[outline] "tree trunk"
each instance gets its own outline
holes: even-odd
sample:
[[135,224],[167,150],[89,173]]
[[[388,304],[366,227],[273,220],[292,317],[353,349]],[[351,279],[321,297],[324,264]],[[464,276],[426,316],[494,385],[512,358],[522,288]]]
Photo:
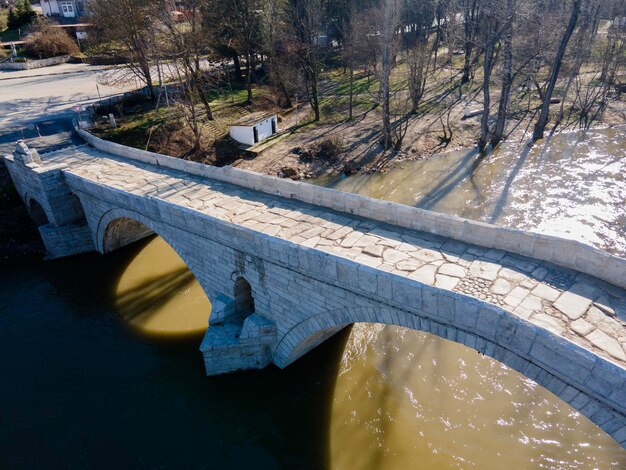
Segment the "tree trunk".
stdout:
[[283,96],[283,103],[285,108],[291,108],[292,106],[292,102],[285,84],[282,78],[278,78],[279,82],[278,86],[280,94]]
[[349,120],[352,121],[353,119],[353,101],[354,73],[354,69],[352,57],[353,55],[353,47],[351,47],[351,57],[349,67]]
[[484,151],[488,144],[490,133],[489,127],[490,109],[490,83],[492,68],[494,43],[495,41],[494,33],[491,29],[493,26],[493,21],[489,20],[487,27],[491,30],[486,32],[487,38],[485,46],[483,74],[484,72],[483,83],[483,111],[481,121],[481,135],[478,144],[479,150]]
[[[318,75],[316,70],[311,70],[311,91],[310,102],[314,112],[314,121],[320,121],[320,113],[318,83]],[[315,63],[312,67],[316,67]]]
[[512,83],[512,69],[513,59],[512,36],[514,8],[514,0],[507,0],[506,23],[504,34],[504,59],[502,81],[502,89],[495,128],[492,134],[491,141],[492,147],[496,147],[501,141],[503,137],[506,124],[506,118]]
[[253,98],[252,89],[252,78],[254,69],[252,61],[252,54],[248,51],[246,54],[246,58],[247,72],[246,77],[247,99],[247,103],[252,103]]
[[243,77],[241,68],[241,64],[238,53],[239,52],[235,51],[232,56],[235,70],[235,79],[240,81]]
[[202,103],[205,109],[207,118],[209,120],[214,120],[214,118],[211,107],[206,95],[205,91],[202,86],[200,82],[196,82],[196,89]]
[[383,45],[381,71],[381,87],[380,87],[383,112],[383,144],[386,149],[393,147],[393,138],[391,126],[390,107],[390,77],[392,61],[389,41],[385,40]]
[[156,97],[150,68],[148,61],[143,62],[142,60],[141,66],[141,70],[145,80],[146,85],[148,88],[151,100],[155,101]]
[[468,83],[470,79],[472,64],[471,60],[473,48],[473,44],[476,28],[477,4],[478,0],[470,0],[466,0],[464,11],[464,47],[465,57],[462,77],[461,82],[463,84]]
[[534,128],[533,135],[533,142],[543,138],[545,129],[548,123],[549,119],[550,103],[559,74],[564,56],[569,42],[572,36],[577,24],[583,0],[573,0],[573,6],[572,11],[568,25],[560,43],[556,56],[553,63],[550,77],[547,89],[542,103],[540,116]]

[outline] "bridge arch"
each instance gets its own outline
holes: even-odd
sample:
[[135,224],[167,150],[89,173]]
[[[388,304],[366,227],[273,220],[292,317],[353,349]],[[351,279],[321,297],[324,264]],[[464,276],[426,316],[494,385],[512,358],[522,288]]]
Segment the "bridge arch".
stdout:
[[184,251],[174,236],[169,233],[166,226],[134,211],[126,209],[116,208],[102,214],[95,228],[94,243],[98,252],[105,254],[155,234],[159,236],[172,248],[185,264],[199,283],[212,303],[218,292],[206,283],[204,278],[198,274],[204,269],[195,258]]
[[43,206],[34,198],[27,195],[26,197],[27,203],[27,208],[30,215],[36,226],[39,227],[49,224],[49,218]]
[[[465,330],[453,325],[440,323],[435,320],[398,309],[383,307],[353,307],[321,312],[297,324],[284,334],[274,351],[273,363],[282,368],[289,365],[344,328],[355,323],[374,323],[397,326],[428,333],[469,347],[513,369],[536,382],[585,416],[622,444],[621,428],[624,424],[622,417],[615,414],[613,409],[568,382],[566,378],[557,376],[540,365],[535,363],[527,356],[516,351],[514,346],[515,340],[509,342],[511,325],[508,320],[503,322],[496,337],[501,339],[498,344],[483,337],[477,332]],[[533,330],[533,325],[521,322],[510,316],[510,321],[516,323],[515,335],[525,336],[529,333],[519,329],[521,325]],[[540,333],[548,335],[552,333]]]
[[251,284],[242,276],[238,276],[235,281],[234,286],[234,298],[236,311],[240,314],[248,314],[256,312]]

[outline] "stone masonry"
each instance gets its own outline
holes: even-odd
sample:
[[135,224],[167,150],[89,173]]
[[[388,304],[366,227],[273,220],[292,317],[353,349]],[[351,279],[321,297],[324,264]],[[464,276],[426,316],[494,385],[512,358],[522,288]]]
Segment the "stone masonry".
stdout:
[[[95,249],[104,253],[156,231],[179,253],[214,304],[213,320],[201,347],[208,374],[263,367],[271,362],[283,368],[341,329],[354,322],[378,322],[422,330],[467,345],[514,368],[561,397],[626,446],[626,290],[589,275],[537,259],[364,218],[230,184],[124,158],[83,146],[44,156],[35,169],[20,161],[16,154],[6,162],[22,198],[35,197],[47,213],[52,229],[64,230],[69,226],[88,227],[90,242],[81,241],[80,250]],[[250,284],[255,310],[241,317],[233,306],[235,281],[243,277]],[[62,194],[80,199],[80,209],[64,223],[62,213],[75,205],[51,203]],[[55,253],[54,240],[43,238],[50,253]],[[44,180],[51,171],[57,174],[50,187]]]

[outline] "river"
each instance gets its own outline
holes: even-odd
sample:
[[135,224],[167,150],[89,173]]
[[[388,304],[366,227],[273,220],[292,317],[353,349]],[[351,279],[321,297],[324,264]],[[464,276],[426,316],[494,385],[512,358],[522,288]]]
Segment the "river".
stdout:
[[[505,366],[470,349],[427,334],[391,326],[360,324],[344,331],[281,372],[278,368],[206,378],[198,346],[210,312],[210,303],[182,261],[162,239],[154,237],[105,256],[90,254],[46,262],[32,260],[0,265],[0,468],[322,468],[351,469],[371,468],[464,469],[539,468],[584,469],[626,468],[626,451],[583,416],[532,381]],[[620,214],[605,214],[606,220],[619,220]],[[518,201],[518,189],[511,189],[512,201]]]
[[385,173],[359,174],[351,176],[326,176],[310,181],[329,187],[475,220],[582,241],[619,255],[626,257],[626,127],[560,134],[548,140],[546,144],[529,147],[524,144],[505,144],[494,153],[483,157],[477,151],[465,150],[446,153],[422,160],[407,161]]

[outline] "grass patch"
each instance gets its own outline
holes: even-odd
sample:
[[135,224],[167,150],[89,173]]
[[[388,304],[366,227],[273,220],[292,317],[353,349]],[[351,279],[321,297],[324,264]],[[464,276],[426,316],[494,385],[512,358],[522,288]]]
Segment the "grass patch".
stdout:
[[147,111],[132,115],[128,115],[123,118],[118,118],[118,127],[105,129],[101,131],[103,137],[108,140],[142,149],[146,148],[150,134],[158,129],[167,125],[167,123],[179,119],[172,116],[172,110],[167,108],[159,108],[161,109]]
[[[208,99],[212,107],[214,106],[217,108],[233,105],[241,105],[247,102],[247,89],[244,82],[237,82],[231,83],[230,87],[226,85],[218,89],[214,89],[207,94]],[[254,86],[252,91],[253,99],[258,96],[258,91]]]
[[[353,93],[356,95],[367,93],[376,93],[379,85],[377,80],[371,75],[369,77],[363,74],[355,74],[355,77],[353,81]],[[350,89],[349,74],[340,74],[342,75],[333,74],[328,77],[334,85],[328,92],[328,93],[336,95],[349,95]]]

